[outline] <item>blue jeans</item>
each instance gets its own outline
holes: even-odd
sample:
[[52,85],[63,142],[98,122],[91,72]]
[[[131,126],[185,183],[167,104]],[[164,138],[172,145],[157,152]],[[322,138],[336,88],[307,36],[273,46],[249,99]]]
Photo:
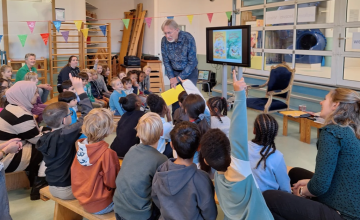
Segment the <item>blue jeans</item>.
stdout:
[[11,216],[10,215],[9,205],[8,196],[6,188],[5,177],[5,172],[4,167],[0,172],[0,210],[0,219],[3,220],[12,220]]
[[100,215],[108,213],[113,211],[114,207],[114,203],[112,202],[109,206],[102,210],[98,212],[92,214]]
[[41,98],[42,103],[45,103],[47,100],[49,94],[49,90],[47,90],[42,88],[38,88],[40,98]]

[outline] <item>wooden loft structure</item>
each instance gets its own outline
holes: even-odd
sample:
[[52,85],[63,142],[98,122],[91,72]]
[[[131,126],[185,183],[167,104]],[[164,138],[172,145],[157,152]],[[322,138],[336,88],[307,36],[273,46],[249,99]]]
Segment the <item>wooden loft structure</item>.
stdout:
[[[110,34],[111,28],[111,24],[106,24],[82,23],[81,29],[89,28],[89,34],[87,39],[84,39],[84,36],[82,32],[77,30],[74,22],[63,22],[58,33],[52,21],[49,21],[48,25],[49,33],[50,33],[48,45],[49,45],[50,80],[53,87],[55,89],[57,85],[54,85],[54,77],[59,74],[65,63],[67,63],[70,56],[73,55],[78,57],[80,70],[86,68],[93,66],[93,62],[97,57],[100,63],[104,63],[108,65],[111,71],[111,38]],[[63,31],[70,31],[67,43],[61,33]],[[106,36],[102,35],[102,31],[97,27],[102,25],[106,25]],[[53,89],[50,94],[52,99],[56,93]],[[87,59],[87,55],[93,55],[93,59]],[[109,76],[109,80],[111,80],[111,76]]]

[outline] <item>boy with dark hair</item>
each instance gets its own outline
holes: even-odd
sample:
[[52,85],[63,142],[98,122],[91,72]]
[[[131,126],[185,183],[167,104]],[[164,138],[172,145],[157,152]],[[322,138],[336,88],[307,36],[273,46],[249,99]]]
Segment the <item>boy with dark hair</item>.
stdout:
[[88,74],[86,71],[87,70],[83,70],[79,73],[78,77],[82,80],[82,84],[84,88],[84,90],[89,98],[89,99],[91,102],[93,107],[95,108],[99,108],[103,107],[102,103],[99,103],[97,102],[92,94],[91,90],[91,86],[89,82],[90,78],[89,79],[89,75],[91,76],[91,74]]
[[76,111],[72,108],[76,107],[77,103],[77,98],[74,92],[66,91],[62,90],[65,92],[60,93],[58,97],[58,101],[60,102],[64,102],[68,104],[68,107],[70,111],[71,115],[71,124],[75,123],[77,120],[77,118]]
[[[54,103],[47,106],[43,113],[44,122],[53,130],[51,132],[45,133],[40,138],[35,147],[43,154],[43,159],[47,168],[45,172],[50,191],[52,195],[58,198],[66,200],[75,198],[72,192],[71,185],[71,178],[70,169],[76,153],[75,142],[80,137],[81,128],[85,116],[92,108],[91,103],[83,88],[82,81],[80,78],[73,78],[71,74],[69,74],[70,79],[74,87],[80,98],[80,105],[82,108],[82,114],[75,124],[71,124],[71,112],[67,103],[61,102]],[[76,99],[73,95],[73,100]]]
[[124,87],[124,91],[126,94],[127,95],[134,93],[133,91],[134,91],[133,87],[132,86],[132,80],[128,77],[124,77],[121,81]]
[[71,81],[69,80],[64,80],[66,81],[62,82],[61,86],[63,90],[63,92],[66,91],[70,91],[75,93],[75,90],[73,86],[72,85]]
[[160,219],[190,219],[194,220],[211,219],[216,219],[217,215],[217,210],[214,198],[214,189],[213,184],[207,173],[197,168],[193,161],[193,157],[199,146],[200,138],[201,134],[196,124],[184,121],[177,124],[170,133],[171,139],[170,143],[172,147],[177,153],[178,157],[175,159],[170,159],[166,162],[158,167],[157,171],[154,176],[152,188],[152,198],[154,202],[160,210],[161,214]]
[[237,80],[235,70],[233,72],[233,83],[235,94],[235,100],[233,113],[229,136],[230,142],[227,138],[225,134],[218,129],[212,129],[205,133],[200,142],[202,155],[206,163],[213,168],[217,170],[214,180],[215,184],[215,188],[220,205],[225,215],[225,219],[241,219],[258,220],[256,219],[269,220],[274,219],[266,204],[262,194],[252,174],[248,153],[247,113],[246,104],[246,97],[245,93],[246,85],[244,79]]

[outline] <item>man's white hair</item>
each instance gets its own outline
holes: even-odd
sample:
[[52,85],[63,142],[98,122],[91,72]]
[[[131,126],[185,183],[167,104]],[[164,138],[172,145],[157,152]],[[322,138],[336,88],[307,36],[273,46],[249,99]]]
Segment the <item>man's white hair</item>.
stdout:
[[162,31],[164,31],[165,26],[171,27],[172,28],[176,30],[179,30],[179,26],[175,20],[171,19],[166,19],[168,20],[165,20],[161,27]]

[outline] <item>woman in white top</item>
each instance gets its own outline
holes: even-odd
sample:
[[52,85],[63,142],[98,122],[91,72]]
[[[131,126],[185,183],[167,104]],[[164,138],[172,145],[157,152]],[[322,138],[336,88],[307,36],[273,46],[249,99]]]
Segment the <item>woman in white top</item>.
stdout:
[[227,102],[225,98],[221,97],[212,97],[207,101],[207,105],[210,111],[211,119],[211,129],[213,129],[217,128],[224,132],[228,138],[229,136],[230,123],[230,119],[231,118],[227,117]]
[[[165,155],[169,158],[173,158],[173,153],[172,149],[170,145],[170,133],[173,128],[173,126],[171,116],[171,112],[162,98],[155,94],[150,94],[147,98],[146,102],[150,109],[150,111],[159,114],[161,118],[163,125],[163,134],[160,138],[158,144],[157,150],[161,153]],[[165,120],[165,116],[166,114],[167,121]]]

